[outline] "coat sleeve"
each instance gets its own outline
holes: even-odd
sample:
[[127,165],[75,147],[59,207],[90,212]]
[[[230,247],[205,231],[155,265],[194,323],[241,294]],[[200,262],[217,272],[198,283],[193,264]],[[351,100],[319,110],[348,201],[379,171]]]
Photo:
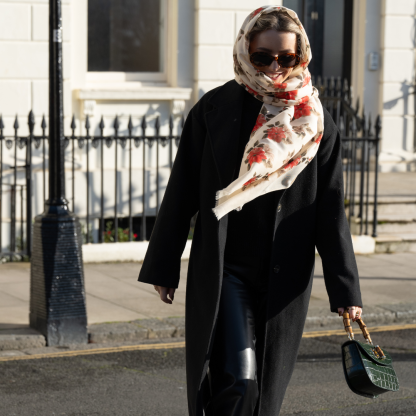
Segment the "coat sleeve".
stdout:
[[325,284],[329,296],[331,312],[337,312],[337,307],[354,306],[362,306],[358,272],[356,261],[353,249],[351,235],[347,219],[345,214],[344,201],[343,172],[341,153],[341,138],[338,130],[327,112],[325,116],[331,120],[325,126],[326,133],[323,138],[318,153],[318,205],[316,239],[316,246],[322,261]]
[[201,161],[206,132],[197,119],[192,109],[186,120],[175,159],[165,192],[150,239],[149,244],[138,279],[141,282],[172,288],[177,288],[179,283],[181,258],[188,236],[191,218],[195,215],[199,208],[199,182]]

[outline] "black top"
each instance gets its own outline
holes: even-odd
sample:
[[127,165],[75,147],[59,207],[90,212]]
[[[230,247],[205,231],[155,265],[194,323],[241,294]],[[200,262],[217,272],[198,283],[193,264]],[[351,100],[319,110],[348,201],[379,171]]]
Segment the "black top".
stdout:
[[[238,266],[239,274],[244,270],[244,276],[240,276],[257,286],[267,284],[268,269],[272,244],[275,215],[277,207],[279,191],[274,191],[258,197],[244,205],[241,211],[232,210],[228,215],[227,237],[224,256],[225,266],[230,268],[231,265]],[[262,105],[262,103],[247,92],[244,96],[243,112],[238,149],[235,161],[235,167],[233,181],[238,177],[240,166],[244,151]]]

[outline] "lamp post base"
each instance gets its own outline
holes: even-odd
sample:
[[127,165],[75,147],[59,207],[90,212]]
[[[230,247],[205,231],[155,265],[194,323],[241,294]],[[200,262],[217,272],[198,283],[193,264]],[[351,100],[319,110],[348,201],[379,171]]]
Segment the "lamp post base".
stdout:
[[33,233],[33,248],[31,260],[30,311],[30,326],[45,335],[48,346],[65,345],[72,343],[88,343],[86,306],[82,257],[82,236],[79,220],[64,207],[49,207],[45,213],[35,218]]

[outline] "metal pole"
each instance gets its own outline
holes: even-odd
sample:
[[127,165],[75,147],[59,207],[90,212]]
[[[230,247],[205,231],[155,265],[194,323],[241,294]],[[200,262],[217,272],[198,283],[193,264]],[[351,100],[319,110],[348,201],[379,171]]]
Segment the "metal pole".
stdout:
[[36,217],[33,232],[33,240],[31,270],[30,307],[30,326],[45,335],[48,346],[75,343],[87,343],[88,338],[82,255],[82,236],[80,224],[74,214],[69,212],[68,203],[65,197],[65,181],[64,160],[65,144],[63,118],[62,42],[62,7],[61,0],[49,0],[49,198],[45,203],[45,212]]
[[373,230],[372,237],[377,237],[377,206],[378,200],[377,202],[378,190],[378,173],[379,165],[378,167],[379,151],[379,147],[381,127],[381,120],[379,115],[376,120],[375,129],[376,134],[375,137],[375,170],[374,191],[374,195],[373,218]]
[[[30,259],[31,254],[31,250],[32,244],[31,240],[32,234],[32,229],[31,225],[32,221],[32,195],[31,184],[32,168],[31,164],[32,160],[32,141],[35,122],[34,112],[30,111],[28,119],[29,133],[26,150],[26,252]],[[23,240],[22,242],[22,248],[23,246]]]

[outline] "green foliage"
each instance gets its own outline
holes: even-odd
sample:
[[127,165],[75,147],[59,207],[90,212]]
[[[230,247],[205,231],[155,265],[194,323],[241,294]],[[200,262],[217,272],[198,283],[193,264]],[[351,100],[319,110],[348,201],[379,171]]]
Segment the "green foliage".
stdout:
[[[108,221],[106,225],[106,229],[104,233],[104,241],[105,243],[114,242],[115,240],[115,231],[113,227],[113,223],[112,221]],[[118,242],[128,242],[129,240],[129,228],[124,229],[120,227],[118,227],[117,232]],[[137,234],[133,234],[133,240],[137,239]]]

